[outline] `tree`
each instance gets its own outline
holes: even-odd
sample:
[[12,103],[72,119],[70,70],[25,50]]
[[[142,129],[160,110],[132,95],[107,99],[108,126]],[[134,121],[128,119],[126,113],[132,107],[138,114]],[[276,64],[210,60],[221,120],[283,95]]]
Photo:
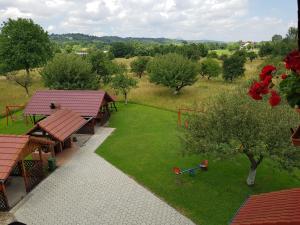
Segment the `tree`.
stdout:
[[207,76],[209,80],[212,77],[218,77],[222,70],[220,64],[219,66],[219,62],[217,60],[210,58],[207,59],[203,60],[200,65],[200,73],[203,77],[206,76]]
[[128,94],[133,87],[134,89],[137,85],[137,81],[133,78],[129,77],[127,74],[127,70],[125,65],[120,65],[118,69],[118,71],[116,75],[112,78],[111,87],[116,90],[117,94],[119,91],[123,95],[125,100],[125,104],[129,103],[128,102]]
[[181,55],[173,53],[170,53],[165,55],[155,57],[154,59],[150,61],[147,70],[149,74],[150,78],[150,82],[163,85],[172,89],[174,89],[174,94],[178,94],[181,89],[186,86],[191,85],[195,83],[197,79],[196,80],[197,73],[196,64]]
[[115,57],[125,57],[133,54],[134,50],[133,46],[129,43],[117,42],[113,42],[111,46],[111,50],[110,50],[114,56]]
[[64,89],[68,90],[77,89],[97,89],[99,85],[96,75],[92,72],[92,65],[85,60],[81,57],[75,54],[71,54],[59,53],[61,54],[56,54],[54,58],[46,64],[41,73],[44,80],[45,86],[46,86],[52,89]]
[[[224,158],[233,157],[242,154],[248,159],[250,166],[249,174],[247,180],[247,185],[254,185],[255,181],[256,171],[266,157],[274,161],[274,165],[279,165],[283,168],[288,169],[295,167],[300,167],[300,152],[290,144],[290,128],[299,123],[297,114],[291,110],[288,106],[284,105],[273,108],[270,107],[263,102],[257,102],[252,100],[245,94],[247,91],[243,89],[228,93],[224,93],[217,97],[217,99],[205,107],[208,113],[202,113],[190,118],[188,127],[183,136],[183,142],[185,146],[185,150],[190,153],[194,153],[203,155],[208,154],[214,155],[214,158]],[[235,160],[241,160],[241,157],[236,157]]]
[[231,82],[238,77],[243,76],[245,71],[244,65],[246,61],[246,60],[245,56],[239,53],[236,53],[224,60],[223,67],[223,77],[226,81],[230,80]]
[[282,35],[275,34],[274,36],[273,34],[272,41],[273,42],[278,42],[282,41],[283,38]]
[[94,72],[98,75],[100,80],[105,84],[109,83],[111,81],[111,77],[114,72],[114,66],[111,60],[109,60],[107,55],[100,50],[93,50],[88,53],[87,60],[91,63],[92,67],[92,71]]
[[[41,66],[52,56],[52,46],[48,36],[47,32],[44,31],[42,27],[35,23],[30,19],[24,19],[20,18],[16,20],[10,19],[2,24],[0,35],[0,60],[3,65],[3,71],[8,75],[7,78],[13,81],[24,88],[28,97],[29,93],[29,87],[32,83],[32,79],[30,75],[30,71],[34,68]],[[20,70],[25,70],[25,74],[20,74],[15,71]]]
[[251,62],[259,56],[254,52],[252,51],[248,52],[247,51],[247,56]]
[[259,49],[259,56],[262,57],[272,55],[273,51],[273,45],[272,47],[271,43],[267,42],[264,43],[263,42]]
[[147,67],[147,65],[150,59],[149,57],[138,57],[138,58],[132,61],[130,65],[131,67],[132,72],[133,72],[137,74],[139,78],[141,78],[143,74]]
[[216,51],[210,51],[207,56],[209,58],[213,58],[217,59],[218,57],[218,55]]
[[288,40],[297,41],[298,37],[298,28],[294,27],[290,27],[286,36],[286,37]]

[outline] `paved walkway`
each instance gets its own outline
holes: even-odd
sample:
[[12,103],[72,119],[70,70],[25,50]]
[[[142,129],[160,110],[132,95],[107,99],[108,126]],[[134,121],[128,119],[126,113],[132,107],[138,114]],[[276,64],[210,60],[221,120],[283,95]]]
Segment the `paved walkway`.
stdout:
[[27,225],[90,225],[179,225],[192,225],[192,222],[130,178],[122,172],[94,153],[97,148],[114,130],[110,128],[100,128],[92,138],[74,155],[72,159],[53,173],[41,183],[21,202],[12,210],[19,221],[27,223]]

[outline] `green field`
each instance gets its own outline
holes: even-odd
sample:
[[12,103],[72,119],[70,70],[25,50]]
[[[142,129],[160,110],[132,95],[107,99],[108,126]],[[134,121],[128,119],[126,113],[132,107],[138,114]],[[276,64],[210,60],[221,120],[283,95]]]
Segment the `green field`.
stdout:
[[247,159],[242,156],[229,160],[220,161],[213,158],[209,158],[209,170],[206,172],[199,172],[194,178],[187,175],[177,176],[171,170],[175,166],[186,168],[195,166],[205,158],[200,155],[186,156],[182,156],[182,147],[180,143],[179,136],[180,131],[177,127],[177,114],[172,112],[151,107],[134,104],[125,105],[118,104],[119,111],[113,114],[109,126],[117,128],[114,132],[97,151],[97,153],[116,166],[150,190],[193,220],[198,224],[213,225],[221,225],[226,224],[231,219],[235,212],[245,200],[251,194],[271,191],[300,186],[299,174],[297,179],[295,174],[289,174],[286,172],[277,170],[271,162],[265,161],[258,170],[257,179],[257,183],[254,187],[250,188],[246,185],[245,180],[248,173],[249,164]]

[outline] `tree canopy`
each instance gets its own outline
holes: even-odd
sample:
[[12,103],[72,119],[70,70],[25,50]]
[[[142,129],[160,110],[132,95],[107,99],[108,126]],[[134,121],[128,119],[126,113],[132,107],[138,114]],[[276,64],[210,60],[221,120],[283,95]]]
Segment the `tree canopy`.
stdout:
[[108,58],[107,54],[103,53],[103,51],[99,50],[92,50],[91,52],[90,50],[87,56],[87,60],[91,63],[92,67],[92,71],[98,75],[100,80],[105,84],[109,83],[111,81],[111,77],[112,75],[115,71],[115,66],[112,61]]
[[232,81],[237,78],[244,75],[245,70],[244,65],[246,61],[246,56],[241,52],[236,52],[236,53],[232,55],[225,59],[224,58],[223,69],[223,78],[227,81]]
[[148,71],[150,77],[150,81],[154,83],[163,85],[170,88],[174,90],[174,94],[178,94],[181,89],[186,86],[191,85],[195,83],[197,79],[197,73],[196,64],[183,56],[178,54],[172,53],[164,55],[155,57],[154,59],[149,62]]
[[132,72],[136,73],[137,74],[139,78],[141,78],[147,67],[147,65],[150,59],[151,58],[143,56],[141,57],[141,56],[132,61],[130,65]]
[[227,158],[242,154],[248,158],[250,166],[249,175],[247,181],[248,185],[253,185],[255,181],[256,168],[267,158],[274,160],[279,165],[283,168],[288,169],[295,167],[299,167],[300,153],[290,142],[290,128],[298,124],[298,115],[285,105],[278,106],[277,108],[271,108],[264,102],[256,102],[251,100],[246,94],[246,90],[242,89],[227,93],[223,93],[214,101],[205,106],[208,113],[200,113],[194,116],[189,119],[189,127],[185,132],[183,137],[186,151],[191,153],[202,154],[211,154],[218,158]]
[[137,81],[133,78],[129,77],[127,74],[127,70],[125,65],[121,64],[122,65],[118,65],[118,67],[117,74],[112,78],[111,87],[116,90],[117,93],[121,92],[120,93],[123,95],[125,100],[125,104],[127,104],[128,100],[128,94],[133,87],[134,89],[137,85]]
[[41,73],[44,80],[46,86],[52,89],[64,89],[68,90],[77,89],[97,89],[99,85],[96,75],[92,72],[92,65],[78,55],[72,54],[59,53],[55,55],[55,57],[46,64]]
[[17,75],[13,73],[9,74],[9,79],[13,80],[18,84],[25,88],[27,95],[28,93],[28,87],[31,85],[30,70],[36,67],[43,65],[52,55],[52,45],[47,34],[40,25],[34,23],[31,19],[26,19],[20,18],[16,20],[10,19],[2,24],[0,35],[0,53],[1,69],[3,73],[11,72],[19,70],[24,70],[27,72],[23,75]]
[[200,73],[203,77],[206,76],[207,76],[209,80],[212,77],[218,77],[222,70],[221,66],[220,66],[218,61],[214,59],[210,58],[207,59],[203,60],[200,65]]

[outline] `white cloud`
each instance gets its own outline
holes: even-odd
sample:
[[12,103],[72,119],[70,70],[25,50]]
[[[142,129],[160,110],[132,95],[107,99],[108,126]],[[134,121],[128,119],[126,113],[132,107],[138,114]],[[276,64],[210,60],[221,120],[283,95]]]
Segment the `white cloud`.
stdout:
[[106,35],[156,37],[167,37],[174,38],[181,37],[187,39],[209,39],[226,40],[253,39],[257,40],[264,39],[269,39],[274,32],[285,33],[291,21],[286,22],[275,17],[269,16],[249,16],[249,4],[250,0],[45,0],[0,0],[0,19],[5,20],[10,17],[30,17],[49,31],[56,33],[81,32],[97,35],[101,34]]

